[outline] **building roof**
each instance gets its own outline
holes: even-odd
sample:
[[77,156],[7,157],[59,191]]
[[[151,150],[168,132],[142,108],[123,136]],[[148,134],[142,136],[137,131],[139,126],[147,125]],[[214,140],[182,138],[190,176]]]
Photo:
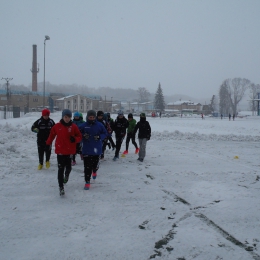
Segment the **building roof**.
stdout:
[[58,99],[56,100],[61,101],[67,98],[69,98],[77,95],[68,95],[70,96],[66,96]]
[[87,95],[75,94],[73,95],[68,95],[64,97],[58,99],[56,100],[61,101],[67,98],[70,98],[78,95],[94,100],[100,100],[100,97],[102,96],[96,95]]
[[177,100],[179,101],[171,102],[167,103],[167,105],[180,105],[184,104],[193,105],[200,105],[200,103],[195,103],[189,100],[190,101],[181,100]]

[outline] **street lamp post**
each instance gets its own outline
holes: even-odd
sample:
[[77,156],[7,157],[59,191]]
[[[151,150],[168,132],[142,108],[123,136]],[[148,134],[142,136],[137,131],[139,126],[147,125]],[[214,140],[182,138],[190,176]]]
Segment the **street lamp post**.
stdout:
[[9,81],[13,79],[14,78],[3,78],[0,80],[4,80],[2,79],[6,80],[6,98],[7,102],[6,103],[6,107],[4,115],[4,119],[7,119],[7,115],[9,103],[10,92],[9,89]]
[[50,38],[47,34],[45,37],[44,44],[44,75],[43,90],[43,109],[45,105],[45,52],[46,40],[50,40]]

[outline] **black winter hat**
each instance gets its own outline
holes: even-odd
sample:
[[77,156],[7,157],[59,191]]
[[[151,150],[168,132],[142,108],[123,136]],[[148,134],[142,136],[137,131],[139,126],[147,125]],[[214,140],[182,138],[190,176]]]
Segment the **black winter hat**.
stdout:
[[129,113],[128,116],[128,118],[133,118],[133,114],[131,113]]
[[104,116],[104,115],[103,111],[98,111],[97,113],[97,117],[100,116]]
[[93,110],[89,110],[87,113],[86,120],[87,120],[89,116],[93,116],[96,117],[96,112]]

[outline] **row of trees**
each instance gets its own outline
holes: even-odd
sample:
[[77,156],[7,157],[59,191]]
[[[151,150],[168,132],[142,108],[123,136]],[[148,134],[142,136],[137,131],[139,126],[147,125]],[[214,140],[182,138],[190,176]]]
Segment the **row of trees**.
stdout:
[[[228,114],[230,113],[237,114],[237,108],[240,101],[241,101],[245,94],[246,90],[250,90],[250,94],[249,97],[251,101],[249,101],[250,108],[252,111],[256,111],[257,107],[257,103],[253,100],[258,98],[258,96],[257,96],[260,91],[260,85],[258,84],[251,83],[250,80],[243,78],[236,78],[232,79],[226,79],[222,84],[219,89],[219,112],[222,114]],[[213,103],[211,101],[212,109],[216,102],[212,99]]]

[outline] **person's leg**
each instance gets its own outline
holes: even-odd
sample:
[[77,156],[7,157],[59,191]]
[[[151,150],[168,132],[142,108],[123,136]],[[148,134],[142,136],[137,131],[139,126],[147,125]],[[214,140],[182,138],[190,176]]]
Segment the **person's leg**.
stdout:
[[104,155],[107,143],[107,139],[105,139],[102,144],[102,150],[101,159],[105,158],[104,157]]
[[129,134],[127,134],[126,143],[126,151],[128,151],[130,139],[131,139],[131,135]]
[[132,144],[136,147],[134,148],[138,149],[138,146],[135,140],[135,135],[132,135],[131,140],[132,138]]
[[43,165],[44,157],[45,147],[46,146],[38,143],[37,146],[38,146],[38,150],[39,164]]
[[92,156],[86,155],[85,154],[83,158],[84,162],[84,172],[85,182],[88,183],[90,182],[90,180],[92,172],[92,165],[93,161],[92,160]]
[[139,139],[139,146],[140,144],[139,149],[140,147],[139,153],[139,157],[142,161],[145,157],[146,153],[146,147],[147,139],[145,138],[141,138],[143,139]]
[[119,157],[119,153],[121,148],[121,144],[122,144],[124,137],[116,137],[116,146],[115,157]]
[[64,160],[65,170],[65,174],[64,183],[67,183],[69,179],[69,175],[70,175],[72,167],[71,169],[71,160],[70,155],[64,155]]
[[115,148],[116,146],[111,136],[108,138],[108,139],[112,146],[112,148]]
[[46,149],[46,146],[45,149],[46,162],[49,162],[50,160],[51,153],[52,147],[51,145],[49,149]]
[[62,155],[57,155],[58,169],[58,179],[59,187],[62,188],[63,188],[64,184],[64,173],[65,167],[64,156]]
[[99,156],[97,155],[93,155],[92,158],[92,176],[94,180],[95,180],[97,176],[97,172],[99,168]]

